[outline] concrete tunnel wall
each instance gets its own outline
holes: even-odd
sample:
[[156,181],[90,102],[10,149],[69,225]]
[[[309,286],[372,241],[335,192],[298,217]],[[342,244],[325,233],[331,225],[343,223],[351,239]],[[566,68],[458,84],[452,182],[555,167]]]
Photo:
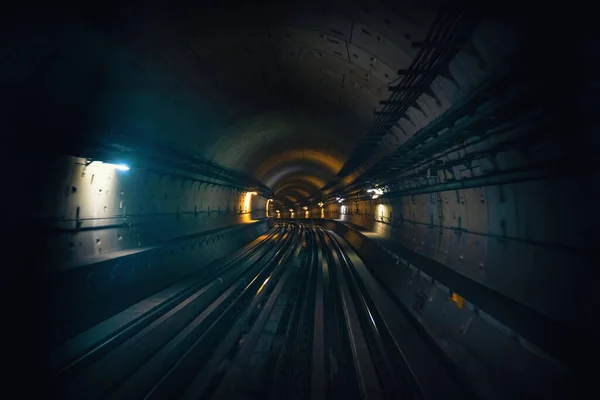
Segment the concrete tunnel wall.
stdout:
[[206,185],[192,179],[176,177],[133,167],[128,171],[120,171],[103,164],[85,166],[85,159],[65,155],[47,167],[43,193],[38,196],[35,219],[43,231],[43,252],[46,262],[41,274],[51,282],[52,294],[48,297],[53,309],[49,339],[59,341],[123,309],[129,305],[195,272],[246,244],[267,230],[269,225],[265,219],[266,198],[251,195],[250,209],[246,209],[246,192],[215,185]]
[[590,314],[577,312],[596,300],[585,287],[583,277],[588,269],[593,244],[589,242],[592,226],[590,220],[569,217],[569,210],[573,201],[571,193],[576,193],[578,182],[564,178],[525,183],[518,183],[430,193],[374,200],[348,201],[340,218],[402,244],[406,248],[433,259],[466,276],[514,299],[544,314],[577,328],[593,329],[594,317]]
[[[431,258],[546,315],[577,328],[593,329],[595,325],[593,314],[576,312],[599,302],[585,284],[595,243],[595,218],[575,205],[595,197],[592,183],[597,177],[588,163],[592,139],[584,134],[570,108],[543,110],[553,114],[559,133],[551,132],[549,127],[540,128],[540,135],[534,145],[527,149],[511,148],[497,152],[493,157],[476,157],[467,164],[455,165],[447,171],[427,172],[427,178],[407,179],[402,186],[394,189],[400,193],[396,197],[357,201],[349,197],[343,203],[326,205],[329,218],[339,218],[401,243],[407,248]],[[388,140],[382,140],[368,165],[398,149],[422,129],[473,92],[487,78],[499,73],[517,60],[524,42],[518,39],[522,33],[494,18],[485,20],[474,30],[469,44],[454,57],[445,73],[438,76],[429,87],[436,98],[424,93],[399,121],[391,130]],[[519,137],[518,128],[450,152],[436,155],[443,163],[466,158],[470,154],[489,150],[502,139],[509,141]],[[470,184],[474,179],[494,173],[515,173],[537,165],[554,165],[552,175],[539,179],[509,178],[505,184],[481,183]],[[505,91],[507,98],[519,92],[524,82],[510,80]],[[409,166],[395,179],[400,182],[404,175],[423,175],[423,167]],[[563,162],[570,157],[579,157],[577,168],[570,170],[563,168]],[[454,190],[444,190],[444,184],[464,183],[476,187]],[[550,50],[549,41],[536,50],[543,54]],[[415,195],[401,195],[415,189]],[[545,72],[540,71],[539,79],[545,79]],[[558,64],[563,65],[566,59],[559,59]],[[476,115],[464,115],[465,120]],[[419,193],[422,184],[425,193]]]

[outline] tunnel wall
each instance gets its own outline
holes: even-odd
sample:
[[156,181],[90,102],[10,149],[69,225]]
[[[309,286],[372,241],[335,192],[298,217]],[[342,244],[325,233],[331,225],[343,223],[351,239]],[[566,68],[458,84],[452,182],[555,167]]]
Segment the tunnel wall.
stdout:
[[[355,200],[348,197],[342,205],[332,204],[330,215],[339,212],[339,218],[379,241],[368,244],[360,234],[351,233],[347,238],[373,266],[381,266],[380,277],[447,354],[487,398],[528,398],[537,397],[550,398],[568,397],[565,381],[554,364],[530,352],[514,332],[478,310],[476,298],[461,297],[460,288],[442,279],[450,271],[492,290],[486,293],[492,300],[497,292],[547,317],[570,333],[548,347],[575,362],[569,366],[578,370],[583,355],[598,333],[593,310],[599,306],[598,297],[586,282],[598,280],[595,260],[597,213],[590,213],[584,204],[595,196],[594,182],[598,175],[592,161],[592,135],[586,135],[578,121],[579,110],[547,103],[539,92],[532,107],[550,116],[532,128],[531,119],[523,118],[508,129],[483,140],[433,155],[436,161],[453,167],[428,169],[435,163],[405,166],[390,183],[390,193],[377,200]],[[504,70],[523,56],[518,47],[527,42],[515,39],[514,32],[488,19],[476,29],[470,43],[434,81],[430,88],[439,101],[424,93],[392,130],[397,147],[382,141],[378,152],[385,156],[395,149],[402,150],[402,145],[443,113],[477,90],[480,83]],[[403,252],[425,264],[435,264],[440,276],[428,275],[414,265],[377,246],[387,242],[400,244]],[[566,52],[557,60],[568,71],[567,60],[573,60],[564,37],[543,37],[545,45],[535,47],[539,54],[548,54],[560,47]],[[522,100],[516,93],[525,93],[528,83],[515,78],[506,83],[503,94],[516,105]],[[530,67],[533,82],[551,79],[537,59]],[[540,329],[539,341],[562,336],[557,331]],[[529,28],[530,40],[540,34]],[[502,176],[505,183],[494,183],[495,176]],[[461,307],[470,300],[476,302],[473,307]],[[467,113],[462,115],[465,120],[478,117]],[[574,352],[573,343],[585,343]],[[389,267],[404,262],[406,268]],[[498,143],[510,144],[498,151]],[[560,96],[567,97],[571,94],[565,90]]]
[[48,339],[59,341],[100,321],[230,253],[264,233],[270,225],[265,218],[265,198],[251,195],[250,207],[246,213],[246,193],[222,186],[202,184],[191,178],[179,177],[134,167],[127,171],[120,171],[103,164],[85,166],[85,159],[64,155],[46,166],[46,179],[41,183],[33,220],[41,237],[43,262],[33,273],[48,283],[43,287],[50,292],[46,296],[50,301],[47,324],[51,333]]
[[386,199],[359,201],[348,207],[341,219],[398,242],[409,249],[437,261],[466,276],[558,320],[576,327],[593,327],[591,316],[573,311],[581,308],[591,300],[581,286],[581,280],[589,266],[591,244],[588,234],[591,230],[591,221],[574,217],[577,212],[570,212],[574,195],[580,192],[575,181],[568,178],[429,193]]
[[[435,160],[453,167],[428,169],[409,165],[391,183],[396,194],[375,200],[345,200],[343,205],[328,204],[330,219],[338,211],[343,220],[397,241],[409,249],[437,261],[462,274],[557,320],[579,328],[592,329],[595,325],[592,313],[578,312],[592,304],[599,305],[598,300],[583,282],[597,273],[590,267],[597,237],[597,214],[577,206],[595,197],[594,181],[599,177],[590,161],[590,143],[570,109],[544,109],[545,114],[553,114],[552,125],[542,124],[531,131],[529,140],[524,140],[521,131],[527,131],[531,122],[526,118],[507,129],[478,142],[434,155]],[[529,28],[526,33],[501,18],[487,18],[475,29],[469,42],[449,64],[448,70],[438,76],[430,87],[436,98],[425,92],[392,129],[394,144],[382,141],[378,152],[386,156],[393,149],[402,150],[402,145],[448,110],[479,89],[478,85],[503,72],[508,66],[517,65],[526,40],[516,40],[522,35],[532,40],[541,33]],[[528,83],[514,78],[506,84],[505,95],[516,103],[519,99],[513,93],[520,93]],[[537,59],[528,68],[535,70],[534,79],[545,80],[547,73]],[[535,51],[565,44],[565,37],[552,37],[556,42],[545,40]],[[519,174],[547,168],[543,179],[528,179]],[[505,174],[506,184],[485,183],[486,177]],[[522,143],[493,151],[497,143]],[[449,185],[472,188],[446,190]],[[575,167],[567,167],[572,158],[578,159]],[[487,157],[469,157],[487,151]],[[557,62],[566,64],[567,54]],[[476,118],[477,113],[463,118]],[[415,195],[402,195],[413,191]]]
[[119,171],[109,167],[90,165],[86,168],[84,159],[68,156],[56,159],[52,165],[46,165],[47,178],[42,182],[33,216],[46,236],[44,241],[46,258],[57,268],[68,265],[101,260],[117,252],[135,251],[199,232],[248,222],[265,217],[265,199],[260,196],[252,196],[250,210],[245,210],[245,193],[222,186],[205,184],[186,176],[179,177],[157,171],[133,168],[128,171]]
[[399,257],[355,229],[336,221],[317,220],[319,224],[336,232],[351,244],[370,269],[425,338],[430,341],[445,359],[450,360],[452,369],[480,395],[484,398],[495,399],[518,398],[564,398],[569,392],[569,382],[559,366],[525,346],[490,316],[473,306],[442,283],[425,274],[409,261]]
[[[591,172],[583,133],[576,121],[569,117],[567,109],[546,109],[546,113],[555,113],[552,126],[541,124],[530,132],[532,139],[524,140],[522,132],[530,129],[526,118],[505,131],[465,146],[438,153],[434,158],[442,164],[453,165],[447,168],[405,167],[392,184],[396,194],[375,200],[346,200],[343,208],[334,204],[330,214],[340,213],[339,218],[399,242],[409,249],[437,261],[462,274],[564,323],[580,328],[591,329],[594,325],[591,314],[572,312],[599,302],[582,284],[582,280],[592,272],[589,267],[596,235],[593,228],[597,217],[575,209],[574,204],[593,195],[592,181],[598,176]],[[469,42],[449,64],[448,70],[439,74],[430,87],[438,101],[425,92],[393,129],[395,146],[382,142],[379,149],[380,154],[388,154],[392,148],[402,149],[402,145],[448,110],[480,89],[478,85],[501,74],[509,66],[519,64],[526,40],[516,40],[523,34],[532,41],[539,33],[520,31],[518,26],[499,18],[487,18],[475,29]],[[507,83],[504,94],[516,103],[525,83],[515,79]],[[527,67],[537,71],[533,78],[546,79],[541,65],[533,64]],[[486,177],[505,174],[505,185],[486,181]],[[544,177],[531,179],[523,175],[545,169]],[[504,142],[522,144],[495,151],[496,144]],[[576,167],[567,167],[572,158],[579,158]],[[446,185],[471,188],[445,190]],[[565,132],[574,135],[570,141],[564,139]],[[487,157],[469,157],[487,152]],[[476,113],[463,118],[476,118]],[[415,195],[401,195],[412,191]],[[564,43],[563,37],[556,44]],[[459,164],[455,160],[466,160]]]

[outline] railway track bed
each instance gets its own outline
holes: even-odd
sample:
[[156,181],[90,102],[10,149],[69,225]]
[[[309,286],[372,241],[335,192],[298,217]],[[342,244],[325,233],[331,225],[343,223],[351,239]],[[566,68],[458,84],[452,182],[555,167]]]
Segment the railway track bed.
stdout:
[[[266,399],[397,399],[458,398],[467,397],[415,334],[398,309],[350,246],[339,236],[318,226],[291,222],[277,222],[273,229],[241,249],[198,274],[169,287],[71,339],[55,349],[52,367],[52,392],[62,399]],[[437,384],[432,390],[429,383],[434,377]]]

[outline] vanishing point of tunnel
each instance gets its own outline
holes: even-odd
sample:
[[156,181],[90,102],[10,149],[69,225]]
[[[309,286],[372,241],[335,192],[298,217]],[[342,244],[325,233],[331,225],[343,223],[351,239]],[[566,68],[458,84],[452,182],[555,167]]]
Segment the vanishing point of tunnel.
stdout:
[[222,1],[96,1],[72,6],[15,4],[3,15],[0,71],[3,99],[3,147],[8,154],[5,213],[17,228],[8,228],[3,274],[3,398],[114,399],[374,399],[575,399],[596,397],[583,389],[595,383],[598,357],[598,226],[598,48],[582,9],[576,12],[546,4],[531,12],[514,1],[486,7],[487,2],[438,0]]

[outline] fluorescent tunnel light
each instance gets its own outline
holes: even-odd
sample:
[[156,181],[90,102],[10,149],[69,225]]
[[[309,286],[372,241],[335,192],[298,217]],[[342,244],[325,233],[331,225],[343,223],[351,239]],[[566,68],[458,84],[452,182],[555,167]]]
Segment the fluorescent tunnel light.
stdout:
[[131,168],[130,167],[124,164],[117,164],[109,163],[105,163],[101,161],[93,161],[90,165],[96,164],[97,165],[101,164],[105,166],[114,168],[118,170],[125,171],[129,170]]
[[[376,188],[372,189],[368,189],[367,192],[368,193],[374,193],[375,196],[379,196],[383,194],[384,193],[382,189]],[[373,198],[375,198],[374,196]]]

